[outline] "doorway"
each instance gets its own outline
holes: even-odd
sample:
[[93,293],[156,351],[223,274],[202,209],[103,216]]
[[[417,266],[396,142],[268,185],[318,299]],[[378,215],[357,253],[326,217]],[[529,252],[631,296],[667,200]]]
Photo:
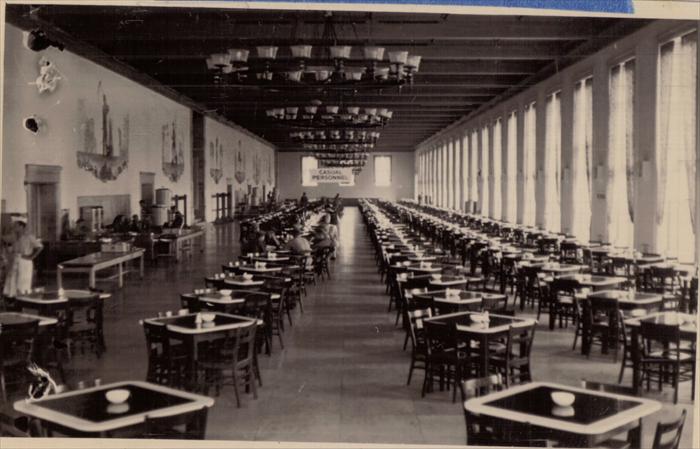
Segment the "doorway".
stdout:
[[27,197],[27,212],[28,226],[35,236],[45,241],[55,241],[59,239],[60,233],[60,173],[62,168],[58,166],[50,166],[26,164],[25,182]]

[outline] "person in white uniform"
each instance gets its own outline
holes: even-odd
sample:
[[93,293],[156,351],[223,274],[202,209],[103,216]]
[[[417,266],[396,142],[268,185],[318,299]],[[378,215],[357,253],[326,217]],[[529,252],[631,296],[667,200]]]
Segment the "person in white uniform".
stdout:
[[14,297],[19,293],[23,293],[30,292],[32,287],[33,267],[33,261],[43,249],[43,244],[33,235],[27,227],[27,223],[25,218],[20,218],[15,220],[14,224],[15,230],[15,240],[11,244],[8,262],[9,264],[3,292],[6,297]]

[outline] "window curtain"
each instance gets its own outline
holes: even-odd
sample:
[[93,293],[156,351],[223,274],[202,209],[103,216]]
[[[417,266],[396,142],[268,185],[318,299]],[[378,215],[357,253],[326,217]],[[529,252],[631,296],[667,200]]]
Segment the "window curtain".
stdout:
[[453,192],[454,190],[453,208],[457,210],[461,210],[462,205],[461,196],[462,192],[461,185],[461,152],[460,143],[459,139],[453,139],[454,155],[454,162],[453,166],[454,172],[453,177],[454,183]]
[[478,130],[473,130],[471,134],[470,145],[470,184],[471,198],[473,210],[478,212],[480,210],[479,197],[478,183],[477,181],[479,168],[478,149]]
[[489,164],[490,142],[488,125],[481,128],[481,150],[480,154],[481,158],[480,182],[481,190],[481,215],[485,217],[490,217],[490,212],[489,207],[490,203],[489,196],[489,183],[490,177],[489,173],[490,169]]
[[507,188],[505,214],[504,219],[511,223],[515,223],[517,219],[517,112],[513,111],[510,115],[507,122],[507,157],[506,172]]
[[573,149],[572,173],[573,199],[572,233],[580,242],[588,242],[590,238],[591,210],[591,179],[590,175],[592,151],[592,78],[587,78],[576,83],[574,93]]
[[501,120],[499,117],[494,123],[492,129],[493,134],[491,139],[492,145],[492,162],[491,167],[492,171],[491,194],[491,217],[495,219],[502,219],[501,172],[502,141]]
[[676,257],[682,261],[695,261],[694,206],[695,158],[697,83],[697,31],[665,43],[660,47],[657,110],[657,151],[656,155],[658,187],[657,192],[657,251],[671,257]]
[[[536,161],[535,144],[536,146],[536,103],[532,102],[525,110],[524,123],[523,162],[523,180],[524,198],[535,198],[535,183]],[[523,224],[530,226],[535,226],[535,201],[522,201],[523,213]]]
[[[469,136],[467,132],[462,138],[462,144],[461,148],[462,154],[462,185],[463,191],[462,200],[463,204],[471,200],[470,185],[470,178],[469,145]],[[466,212],[470,212],[470,210],[466,210]]]
[[560,93],[557,92],[550,95],[547,99],[545,113],[545,121],[546,125],[544,167],[545,191],[545,221],[544,225],[547,230],[558,233],[561,229],[560,198],[560,178],[561,156],[561,112]]

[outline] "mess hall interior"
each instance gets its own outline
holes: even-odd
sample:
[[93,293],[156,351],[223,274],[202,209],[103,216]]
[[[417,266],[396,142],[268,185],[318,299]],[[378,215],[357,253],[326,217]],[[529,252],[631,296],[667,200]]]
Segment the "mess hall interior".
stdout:
[[698,16],[668,19],[576,14],[539,15],[535,12],[494,14],[242,8],[222,3],[112,5],[4,3],[2,79],[0,375],[0,447],[27,438],[136,438],[353,444],[679,449],[698,447],[696,395],[699,223]]

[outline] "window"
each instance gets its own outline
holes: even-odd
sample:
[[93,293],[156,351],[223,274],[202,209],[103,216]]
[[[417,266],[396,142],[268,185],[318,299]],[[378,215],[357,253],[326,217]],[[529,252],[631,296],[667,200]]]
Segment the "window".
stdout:
[[507,143],[506,180],[506,202],[504,210],[503,219],[508,222],[515,223],[517,218],[517,127],[517,112],[513,111],[508,117],[507,126]]
[[469,134],[465,132],[465,134],[462,138],[462,143],[461,147],[462,151],[462,206],[466,212],[472,212],[465,204],[471,200],[470,186],[469,182],[470,178],[469,171]]
[[454,139],[452,144],[454,148],[454,162],[453,166],[454,172],[453,176],[454,184],[454,193],[453,208],[457,210],[462,210],[462,198],[461,175],[462,166],[461,165],[461,156],[462,152],[461,147],[461,143],[460,139]]
[[609,81],[610,115],[608,142],[608,162],[609,172],[606,193],[607,198],[608,234],[607,240],[615,246],[632,247],[634,242],[633,207],[634,196],[632,182],[634,178],[633,168],[634,146],[633,132],[634,104],[635,60],[630,60],[611,68]]
[[547,97],[545,113],[545,122],[546,126],[544,164],[544,186],[545,190],[544,213],[544,226],[547,231],[559,233],[561,229],[560,198],[561,141],[561,111],[560,92],[555,92]]
[[591,176],[592,154],[592,122],[593,118],[592,99],[592,78],[588,77],[579,81],[575,86],[573,102],[574,109],[573,124],[573,147],[572,176],[573,193],[572,210],[572,233],[580,242],[588,242],[590,238],[591,210]]
[[526,106],[524,113],[523,156],[523,201],[520,203],[522,207],[522,224],[529,226],[535,226],[535,186],[536,164],[536,103],[532,102],[530,105]]
[[490,214],[489,205],[490,205],[489,198],[489,182],[490,178],[489,173],[490,169],[489,165],[490,143],[488,126],[484,126],[481,131],[481,153],[480,151],[481,164],[479,176],[480,177],[481,197],[481,215],[487,218]]
[[478,149],[478,130],[473,130],[471,134],[470,145],[470,189],[472,205],[472,212],[478,212],[481,205],[478,204],[479,200],[479,193],[477,180],[479,168]]
[[454,170],[453,171],[454,163],[454,151],[453,144],[449,142],[445,144],[447,153],[446,154],[447,159],[446,168],[447,173],[446,174],[447,189],[446,190],[446,202],[445,207],[452,208],[453,204],[454,186],[453,178]]
[[318,162],[316,158],[311,156],[303,156],[301,160],[302,180],[302,186],[318,186],[317,182],[311,180],[311,175],[310,170],[318,168]]
[[657,94],[657,142],[656,163],[658,184],[657,193],[657,251],[685,262],[696,260],[694,227],[695,207],[695,177],[697,126],[696,106],[697,102],[697,30],[660,45]]
[[502,201],[501,186],[501,162],[502,142],[501,119],[499,118],[494,122],[492,130],[493,131],[492,142],[492,167],[491,196],[492,200],[491,213],[491,217],[495,219],[501,219],[502,217],[501,205]]
[[390,186],[392,182],[392,177],[391,156],[374,156],[374,182],[375,186]]

